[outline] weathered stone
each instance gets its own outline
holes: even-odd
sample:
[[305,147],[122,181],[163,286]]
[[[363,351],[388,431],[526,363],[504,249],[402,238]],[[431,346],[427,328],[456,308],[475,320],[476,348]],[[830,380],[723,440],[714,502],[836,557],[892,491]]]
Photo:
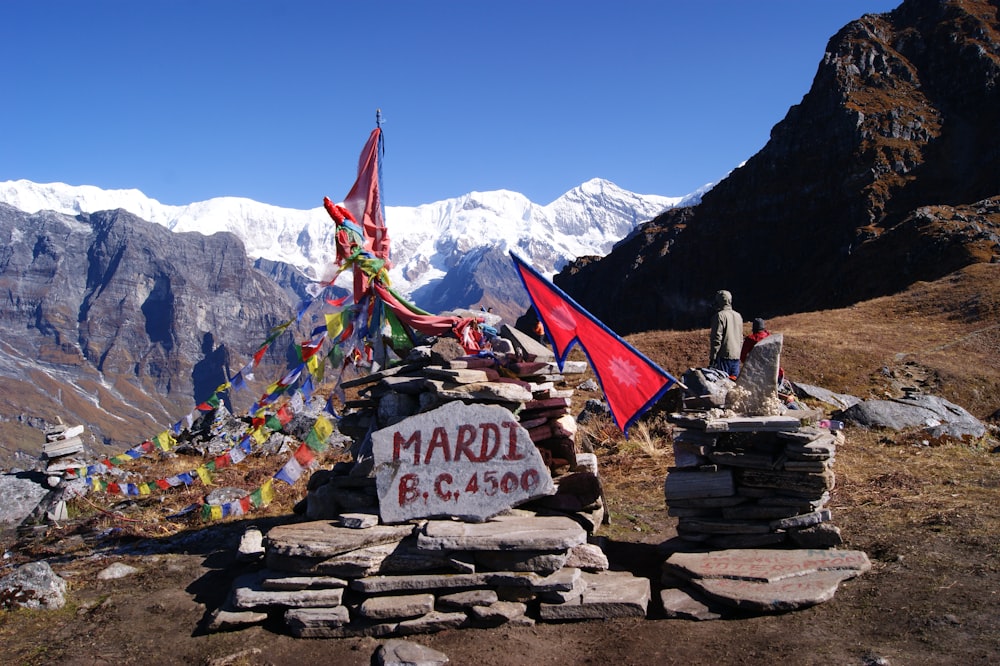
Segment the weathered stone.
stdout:
[[548,576],[541,576],[533,572],[486,572],[466,574],[425,574],[394,576],[374,576],[353,580],[350,584],[351,589],[367,594],[379,594],[396,592],[471,589],[490,587],[522,587],[541,592],[572,590],[581,574],[580,570],[565,568]]
[[727,497],[733,495],[735,491],[732,472],[730,470],[708,471],[671,470],[666,477],[664,487],[664,492],[667,504],[676,499],[686,499],[716,497]]
[[809,497],[818,496],[834,487],[835,479],[832,469],[820,473],[792,472],[777,470],[772,471],[751,469],[740,470],[738,484],[742,486],[779,490],[787,494],[803,495]]
[[260,611],[236,611],[219,608],[212,612],[206,630],[210,632],[217,632],[234,630],[262,623],[266,621],[269,617],[268,613]]
[[[425,384],[439,401],[471,400],[489,403],[508,403],[515,406],[531,400],[533,396],[528,389],[517,384],[502,382],[486,382],[451,386],[442,381],[430,379],[426,379]],[[421,408],[426,408],[426,404],[422,399],[429,393],[423,393],[421,397]]]
[[262,590],[296,590],[342,588],[347,586],[346,580],[332,576],[303,576],[285,575],[276,571],[263,570],[261,573],[260,586]]
[[825,509],[787,518],[776,520],[771,523],[771,529],[776,530],[801,529],[830,520],[831,516],[831,512]]
[[525,616],[528,607],[523,603],[503,601],[498,601],[492,604],[476,606],[469,609],[469,617],[479,626],[494,627],[509,623]]
[[511,341],[516,349],[522,353],[527,358],[531,358],[540,362],[550,362],[555,360],[555,355],[548,346],[538,342],[529,335],[511,326],[504,324],[500,331],[501,337]]
[[121,562],[117,562],[108,566],[97,574],[98,580],[111,580],[123,578],[130,576],[139,572],[139,569]]
[[842,581],[856,576],[858,572],[845,570],[822,571],[800,575],[771,582],[762,582],[739,579],[717,578],[693,580],[692,584],[712,599],[739,609],[763,612],[782,612],[796,610],[818,604],[831,599]]
[[362,548],[376,545],[399,542],[414,531],[414,527],[410,525],[391,526],[381,525],[362,530],[352,529],[338,526],[329,521],[312,521],[278,526],[271,529],[266,536],[265,548],[269,557],[273,553],[290,556],[325,559]]
[[333,607],[341,604],[344,588],[326,588],[299,590],[268,590],[263,587],[263,576],[260,572],[242,575],[234,581],[232,593],[232,604],[235,609],[246,610],[264,607]]
[[377,666],[442,666],[451,660],[443,653],[412,641],[400,639],[391,639],[386,641],[376,650],[375,657]]
[[645,617],[651,593],[650,583],[648,579],[634,576],[627,572],[611,571],[583,574],[587,587],[578,603],[549,604],[542,603],[539,609],[540,617],[544,620],[563,620],[604,619],[618,617]]
[[[343,631],[334,631],[342,628],[350,622],[349,610],[344,606],[334,606],[336,607],[313,608],[293,608],[286,611],[284,619],[292,634],[298,637],[318,638],[327,637],[332,638],[353,635],[366,635],[361,633],[347,633]],[[393,624],[390,630],[380,633],[373,633],[367,635],[387,635],[396,628]]]
[[369,513],[357,512],[355,513],[344,513],[340,515],[340,525],[346,528],[355,529],[367,529],[379,525],[379,518],[377,513]]
[[16,526],[26,519],[51,491],[46,485],[44,475],[36,472],[17,472],[0,474],[0,497],[4,498],[0,505],[0,526]]
[[859,551],[825,550],[730,550],[701,553],[673,553],[664,564],[664,571],[669,570],[686,579],[721,578],[769,582],[821,571],[847,571],[854,575],[868,571],[871,565],[866,553]]
[[378,596],[370,597],[361,603],[358,609],[359,616],[372,620],[405,619],[417,617],[427,614],[434,609],[435,598],[433,594],[425,593],[423,594]]
[[[782,404],[777,397],[777,383],[783,339],[783,334],[775,333],[757,342],[747,357],[740,370],[735,389],[727,394],[727,407],[734,409],[739,413],[751,416],[775,415],[784,410]],[[732,402],[735,395],[736,401]]]
[[65,603],[66,581],[54,573],[49,564],[44,561],[35,561],[20,566],[10,573],[0,579],[0,593],[9,607],[17,607],[52,610],[62,608]]
[[466,550],[478,551],[499,550],[557,551],[567,549],[586,542],[586,532],[575,520],[562,516],[531,516],[505,515],[496,517],[485,523],[469,523],[453,521],[428,521],[418,536],[418,544],[421,549]]
[[551,552],[541,551],[509,551],[487,550],[473,552],[474,557],[478,570],[509,571],[532,571],[544,576],[556,572],[564,566],[569,556],[568,551]]
[[468,622],[468,617],[466,613],[462,612],[445,613],[436,611],[432,611],[426,615],[399,623],[397,629],[398,635],[410,635],[435,632],[450,629],[464,627]]
[[800,548],[815,549],[833,548],[842,544],[843,542],[839,528],[829,523],[821,523],[803,529],[791,530],[787,532],[788,540]]
[[705,422],[705,431],[711,433],[734,432],[778,432],[798,429],[801,424],[799,417],[781,416],[743,416],[714,419]]
[[488,606],[498,601],[498,596],[496,591],[491,589],[483,589],[481,590],[473,590],[444,595],[440,596],[437,600],[437,605],[444,610],[462,610],[471,608],[474,606]]
[[837,418],[867,427],[878,427],[899,430],[912,427],[920,427],[929,437],[940,438],[946,437],[957,439],[978,439],[986,433],[985,425],[963,408],[942,398],[924,395],[914,395],[908,397],[886,400],[869,400],[863,401],[835,414]]
[[601,547],[596,544],[585,543],[573,547],[570,549],[568,558],[563,566],[577,568],[590,573],[609,569],[609,560]]
[[771,531],[768,523],[749,520],[720,520],[685,518],[681,522],[682,529],[709,534],[756,534],[767,533]]
[[846,409],[860,402],[861,399],[851,395],[835,393],[824,388],[820,387],[796,382],[792,382],[792,388],[796,396],[800,398],[806,398],[821,401],[837,409]]
[[391,427],[376,431],[372,435],[379,499],[379,510],[383,521],[391,523],[417,518],[444,515],[481,521],[533,498],[552,494],[554,490],[552,480],[536,447],[509,411],[496,406],[455,402],[409,418]]
[[707,605],[693,598],[686,592],[677,588],[667,588],[660,591],[660,597],[666,618],[696,620],[700,621],[707,620],[713,620],[721,618],[720,614],[711,610]]
[[389,392],[379,398],[376,411],[378,423],[383,427],[388,427],[418,412],[420,405],[419,400],[416,396],[404,393]]

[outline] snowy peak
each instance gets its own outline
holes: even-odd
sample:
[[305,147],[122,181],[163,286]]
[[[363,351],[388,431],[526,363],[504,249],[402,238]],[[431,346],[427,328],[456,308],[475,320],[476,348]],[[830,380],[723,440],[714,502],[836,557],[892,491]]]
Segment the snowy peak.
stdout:
[[[389,274],[395,288],[403,294],[433,294],[435,285],[463,262],[462,274],[470,275],[469,257],[476,249],[490,248],[492,257],[514,249],[544,274],[551,275],[575,258],[584,255],[603,255],[640,224],[683,202],[692,204],[694,197],[672,197],[631,193],[605,180],[595,178],[577,186],[546,206],[534,203],[522,194],[506,190],[478,192],[415,207],[386,207],[386,219],[392,241],[392,268]],[[244,198],[222,197],[183,206],[166,206],[136,190],[104,190],[91,186],[72,186],[60,183],[39,184],[24,180],[0,182],[0,200],[28,213],[50,210],[73,215],[120,208],[176,232],[196,231],[208,235],[224,230],[242,239],[249,257],[290,264],[315,281],[330,280],[335,252],[334,226],[322,207],[306,210],[282,208]],[[454,303],[448,307],[470,307],[477,303]]]

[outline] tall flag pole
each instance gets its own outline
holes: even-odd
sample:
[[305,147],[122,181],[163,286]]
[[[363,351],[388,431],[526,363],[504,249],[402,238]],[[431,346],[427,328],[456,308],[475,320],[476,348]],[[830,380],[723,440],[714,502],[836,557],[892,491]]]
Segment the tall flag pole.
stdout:
[[683,385],[616,334],[518,256],[511,252],[518,273],[555,352],[561,370],[573,345],[579,343],[599,381],[615,422],[627,438],[630,426],[675,384]]

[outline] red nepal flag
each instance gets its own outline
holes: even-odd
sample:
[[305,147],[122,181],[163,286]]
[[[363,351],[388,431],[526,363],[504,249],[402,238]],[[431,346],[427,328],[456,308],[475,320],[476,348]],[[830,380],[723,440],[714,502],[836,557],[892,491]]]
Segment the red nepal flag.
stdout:
[[551,342],[561,370],[573,344],[578,342],[586,355],[600,383],[615,422],[627,437],[629,427],[665,393],[677,380],[663,370],[617,335],[519,257],[511,252],[522,281],[532,301],[533,306]]

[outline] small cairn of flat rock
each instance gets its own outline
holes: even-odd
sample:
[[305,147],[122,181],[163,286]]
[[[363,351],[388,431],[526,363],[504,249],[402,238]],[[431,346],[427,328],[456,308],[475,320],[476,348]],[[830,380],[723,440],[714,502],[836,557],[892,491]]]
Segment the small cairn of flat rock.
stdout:
[[665,478],[664,491],[668,514],[677,518],[677,549],[697,552],[674,552],[664,564],[662,601],[668,614],[703,619],[719,616],[709,605],[766,612],[791,610],[831,599],[838,583],[871,567],[864,552],[835,550],[843,542],[827,505],[836,482],[833,467],[837,447],[845,442],[839,424],[823,419],[821,411],[785,409],[776,394],[782,337],[779,333],[756,343],[737,380],[705,382],[694,376],[689,386],[710,386],[686,395],[684,401],[698,406],[670,416],[677,428],[674,439],[675,465]]
[[341,432],[352,437],[351,460],[311,475],[306,499],[297,507],[304,521],[274,527],[264,535],[259,563],[235,581],[228,602],[214,614],[209,629],[228,629],[280,616],[292,634],[299,637],[402,636],[456,628],[646,615],[651,592],[650,580],[610,569],[606,555],[591,536],[603,520],[605,510],[595,454],[576,450],[576,421],[569,411],[573,390],[562,389],[564,374],[584,372],[585,363],[566,362],[560,372],[549,349],[514,329],[503,327],[491,354],[469,357],[453,339],[438,339],[432,346],[416,349],[402,364],[343,384],[358,393],[339,422]]

